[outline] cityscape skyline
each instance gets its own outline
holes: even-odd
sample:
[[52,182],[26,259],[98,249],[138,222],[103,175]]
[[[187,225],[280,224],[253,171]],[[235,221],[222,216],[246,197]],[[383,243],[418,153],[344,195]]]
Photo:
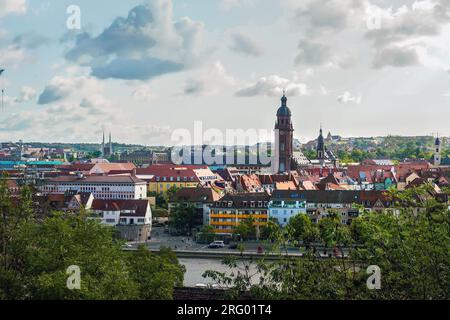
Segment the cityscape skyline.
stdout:
[[[305,142],[316,138],[321,123],[325,131],[348,137],[399,135],[403,136],[450,135],[446,121],[449,117],[450,47],[443,39],[450,34],[449,5],[444,1],[333,1],[256,1],[226,0],[197,3],[165,0],[125,1],[111,6],[104,2],[77,1],[81,14],[81,30],[68,30],[66,26],[68,1],[50,1],[45,4],[22,0],[18,1],[2,0],[0,4],[0,68],[7,70],[1,75],[5,90],[5,109],[0,115],[0,140],[9,141],[77,142],[98,143],[103,130],[112,131],[117,142],[147,145],[171,145],[170,134],[178,128],[190,129],[195,121],[202,120],[205,128],[272,130],[282,90],[286,90],[296,129],[293,137]],[[375,15],[374,25],[369,23]]]

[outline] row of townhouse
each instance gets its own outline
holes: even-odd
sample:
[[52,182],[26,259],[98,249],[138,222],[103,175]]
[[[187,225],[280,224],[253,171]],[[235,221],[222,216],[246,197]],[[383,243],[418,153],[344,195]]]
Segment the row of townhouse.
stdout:
[[370,210],[380,211],[391,206],[391,202],[386,194],[380,191],[316,190],[275,190],[270,196],[267,192],[251,193],[229,193],[222,197],[210,188],[182,188],[172,198],[169,204],[169,213],[177,204],[188,203],[194,205],[198,213],[198,225],[209,225],[213,227],[215,234],[232,234],[237,226],[246,219],[253,218],[256,226],[264,226],[271,219],[276,220],[280,226],[286,226],[293,217],[299,214],[307,214],[314,223],[318,223],[322,218],[328,216],[331,211],[339,215],[343,224],[351,224],[352,220],[359,215],[359,209],[356,208],[355,204],[361,205]]

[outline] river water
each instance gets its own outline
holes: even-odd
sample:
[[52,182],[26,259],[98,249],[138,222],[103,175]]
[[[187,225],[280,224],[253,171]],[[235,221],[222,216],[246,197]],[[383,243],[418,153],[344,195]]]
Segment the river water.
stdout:
[[179,258],[180,264],[184,265],[186,269],[184,280],[184,285],[187,287],[194,287],[198,284],[212,285],[216,283],[212,280],[203,278],[202,276],[205,271],[210,270],[227,273],[228,276],[233,271],[227,266],[223,265],[221,259],[185,258]]

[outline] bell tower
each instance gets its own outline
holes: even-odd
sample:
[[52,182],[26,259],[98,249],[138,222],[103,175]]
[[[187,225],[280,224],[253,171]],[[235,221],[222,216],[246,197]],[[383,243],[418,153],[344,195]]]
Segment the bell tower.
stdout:
[[441,142],[438,136],[435,141],[435,147],[433,159],[433,165],[436,166],[440,166],[442,161],[441,156],[442,147]]
[[287,97],[283,94],[281,107],[277,110],[277,120],[275,126],[275,154],[278,166],[273,170],[282,173],[288,172],[291,170],[293,163],[293,131],[294,133],[293,125],[291,119],[292,114],[290,110],[287,105]]

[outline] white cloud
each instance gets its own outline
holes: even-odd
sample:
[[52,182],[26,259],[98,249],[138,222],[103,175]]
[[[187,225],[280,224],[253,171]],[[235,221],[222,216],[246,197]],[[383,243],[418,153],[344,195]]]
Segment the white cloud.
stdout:
[[416,65],[420,64],[419,56],[415,48],[401,47],[388,47],[380,50],[376,55],[374,59],[373,64],[374,68],[379,69],[387,66],[396,67],[403,67]]
[[172,2],[168,0],[152,0],[133,8],[126,18],[120,17],[116,18],[113,23],[97,36],[85,33],[78,36],[72,49],[65,54],[67,59],[92,68],[92,75],[102,79],[111,78],[131,80],[146,80],[169,73],[178,72],[201,62],[201,56],[203,24],[186,17],[173,21]]
[[256,3],[256,0],[221,0],[220,7],[221,5],[221,8],[228,11],[229,10],[235,8],[245,7],[252,6]]
[[188,80],[185,85],[184,92],[187,95],[201,96],[217,94],[222,90],[227,87],[233,86],[236,82],[236,80],[228,74],[225,68],[221,62],[217,61],[211,65],[205,67],[198,72],[196,76]]
[[261,95],[268,96],[280,96],[285,89],[288,96],[300,96],[309,94],[309,90],[306,84],[298,82],[295,82],[277,75],[272,75],[268,77],[262,77],[255,83],[242,88],[235,93],[236,96],[241,97],[249,97]]
[[75,93],[79,96],[89,96],[93,94],[96,94],[103,90],[103,86],[100,81],[93,77],[84,75],[67,75],[63,76],[56,76],[52,78],[39,97],[38,104],[50,104],[64,100]]
[[134,91],[133,89],[132,96],[133,98],[139,101],[151,101],[156,98],[156,95],[152,90],[150,86],[151,85],[139,85]]
[[264,51],[261,45],[258,43],[248,35],[241,32],[234,32],[230,35],[231,41],[230,49],[236,52],[251,56],[257,57],[262,55]]
[[358,105],[362,103],[362,96],[353,96],[350,92],[346,91],[341,95],[337,97],[337,101],[342,104],[353,103]]
[[0,0],[0,17],[5,16],[9,14],[22,14],[26,13],[27,9],[27,5],[26,0]]
[[0,48],[0,65],[1,65],[7,68],[15,68],[19,66],[19,65],[23,63],[31,60],[31,58],[26,54],[25,50],[22,49],[15,46],[9,46],[4,48]]

